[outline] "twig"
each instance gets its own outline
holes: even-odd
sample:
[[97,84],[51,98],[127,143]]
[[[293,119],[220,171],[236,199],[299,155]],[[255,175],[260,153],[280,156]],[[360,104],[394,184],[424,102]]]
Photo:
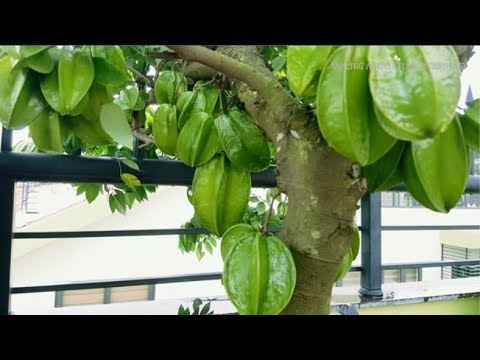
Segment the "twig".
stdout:
[[128,70],[135,74],[136,77],[146,84],[152,87],[154,87],[154,83],[152,79],[149,78],[132,67],[131,68],[129,65]]
[[154,138],[147,135],[143,133],[139,130],[138,113],[139,112],[134,112],[132,118],[132,133],[133,137],[143,142],[145,144],[140,145],[141,147],[145,147],[149,145],[154,145],[155,143]]
[[268,223],[270,219],[272,213],[274,201],[281,193],[276,190],[277,192],[272,195],[272,199],[268,210],[264,218],[264,222],[262,226],[261,232],[264,234],[266,234],[268,230]]

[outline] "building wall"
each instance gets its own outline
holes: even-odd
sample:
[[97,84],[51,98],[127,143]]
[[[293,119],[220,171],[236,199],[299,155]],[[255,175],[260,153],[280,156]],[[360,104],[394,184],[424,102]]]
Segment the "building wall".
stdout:
[[[202,261],[198,261],[194,254],[182,254],[178,249],[178,236],[130,237],[105,238],[49,239],[14,240],[12,282],[14,286],[74,281],[174,275],[178,274],[222,271],[222,261],[217,249],[212,256],[207,253]],[[156,194],[150,195],[150,201],[135,205],[125,216],[117,213],[112,215],[105,198],[99,198],[90,206],[84,202],[75,204],[46,218],[23,227],[16,231],[56,231],[177,228],[191,218],[193,210],[186,197],[186,187],[160,187]],[[383,232],[382,259],[384,263],[441,260],[439,231],[405,231],[401,232]],[[382,225],[478,224],[480,209],[454,209],[447,215],[420,208],[382,208]],[[156,286],[156,299],[209,296],[226,296],[220,281],[206,281],[202,282],[161,285]],[[14,295],[11,307],[24,310],[30,307],[54,307],[54,293]],[[440,269],[425,269],[423,275],[424,280],[440,279]],[[351,286],[358,286],[358,273]],[[359,224],[360,210],[356,217]],[[360,264],[359,257],[354,264]]]

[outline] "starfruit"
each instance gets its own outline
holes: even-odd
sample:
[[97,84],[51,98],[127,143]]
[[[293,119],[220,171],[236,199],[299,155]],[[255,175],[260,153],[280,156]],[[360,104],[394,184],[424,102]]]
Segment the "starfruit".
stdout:
[[63,48],[60,54],[58,65],[51,73],[43,77],[40,83],[42,92],[45,98],[51,107],[62,115],[75,115],[79,113],[78,107],[85,97],[92,84],[94,77],[94,66],[91,57],[86,52],[81,49],[75,49]]
[[453,120],[460,95],[460,68],[458,58],[452,46],[370,46],[369,53],[370,79],[369,77],[370,90],[377,108],[378,121],[389,134],[398,139],[411,141],[431,138],[444,131]]
[[241,231],[237,228],[236,234],[238,238],[228,252],[224,261],[223,284],[230,300],[241,315],[275,315],[281,312],[288,304],[293,294],[296,281],[296,273],[295,264],[290,251],[281,240],[274,236],[266,236],[249,228]]
[[238,224],[231,227],[223,234],[221,242],[221,252],[222,260],[224,260],[237,241],[244,239],[243,238],[250,237],[255,235],[255,230],[250,225],[246,224]]
[[179,97],[176,104],[177,111],[178,127],[180,131],[187,122],[195,113],[202,112],[205,110],[205,98],[203,94],[197,91],[192,92],[190,91],[184,91]]
[[460,120],[462,125],[465,142],[469,147],[480,153],[480,99],[475,99],[470,105],[463,116],[460,116]]
[[387,190],[390,187],[397,185],[401,182],[401,177],[399,177],[396,171],[398,169],[405,145],[404,141],[398,141],[388,153],[378,160],[362,169],[362,176],[366,178],[369,192],[373,193],[374,192]]
[[219,136],[221,144],[231,162],[236,166],[247,171],[255,172],[266,169],[270,164],[270,150],[267,139],[263,131],[246,112],[241,111],[237,108],[233,108],[227,113],[215,119],[215,123]]
[[35,71],[43,74],[47,74],[53,71],[55,64],[55,62],[51,54],[53,52],[49,50],[51,49],[46,49],[33,55],[25,59],[25,62],[27,66]]
[[287,76],[290,88],[297,96],[315,96],[317,85],[320,74],[326,62],[334,47],[332,46],[288,46],[287,53]]
[[64,151],[63,145],[66,140],[68,133],[58,113],[50,109],[46,109],[32,122],[29,125],[29,131],[32,139],[36,146],[41,150],[48,153],[63,153]]
[[196,214],[204,227],[211,232],[221,237],[225,231],[232,226],[241,222],[248,206],[251,186],[251,182],[250,173],[235,166],[223,155],[217,155],[205,164],[196,168],[193,181],[193,203]]
[[0,48],[13,58],[21,60],[31,57],[51,47],[47,45],[22,45],[20,46],[0,46]]
[[0,59],[0,121],[5,128],[16,129],[23,128],[31,122],[45,110],[47,106],[40,91],[36,74],[32,71],[24,67],[19,64],[14,67],[14,62],[8,55]]
[[360,244],[360,236],[359,231],[357,227],[355,227],[351,246],[348,250],[347,254],[343,257],[339,267],[336,275],[335,282],[343,278],[348,272],[353,262],[357,257],[359,252]]
[[174,105],[181,93],[185,92],[187,89],[187,80],[184,74],[180,72],[167,70],[161,73],[158,77],[155,83],[154,88],[154,93],[158,104],[168,103]]
[[112,138],[107,134],[102,126],[100,119],[100,116],[103,105],[112,102],[105,87],[94,83],[91,87],[87,95],[88,99],[88,105],[84,110],[81,115],[75,116],[68,116],[64,117],[65,121],[67,122],[74,133],[77,136],[85,143],[92,146],[96,146],[108,144],[112,144],[113,142]]
[[425,206],[435,211],[446,213],[457,204],[463,193],[468,179],[469,163],[469,154],[464,143],[462,128],[457,117],[444,132],[431,139],[416,141],[406,146],[402,160],[402,173],[407,189],[415,199]]
[[368,52],[368,46],[343,46],[335,50],[327,62],[319,80],[317,98],[317,112],[318,124],[322,133],[329,145],[342,155],[363,165],[373,163],[389,151],[397,140],[386,133],[378,122],[374,113],[372,100],[368,85],[368,70],[367,66]]
[[205,107],[204,111],[209,114],[213,116],[216,114],[219,108],[219,99],[220,91],[218,87],[207,83],[203,80],[201,80],[196,83],[194,87],[194,91],[197,90],[204,96],[205,100]]
[[157,109],[153,117],[152,130],[157,147],[164,153],[170,155],[175,155],[178,137],[178,133],[176,109],[176,105],[165,104],[161,104]]
[[200,112],[194,114],[182,129],[178,137],[178,140],[176,148],[176,156],[186,164],[192,167],[204,164],[210,160],[216,154],[219,144],[219,140],[212,116],[204,112]]

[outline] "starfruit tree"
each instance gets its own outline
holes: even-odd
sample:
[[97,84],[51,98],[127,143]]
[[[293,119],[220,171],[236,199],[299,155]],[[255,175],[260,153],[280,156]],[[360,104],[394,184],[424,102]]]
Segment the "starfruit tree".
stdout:
[[[0,120],[5,128],[20,129],[28,126],[34,146],[24,146],[22,150],[72,154],[79,151],[85,154],[118,157],[128,166],[137,170],[139,165],[132,160],[132,139],[140,140],[146,157],[176,159],[195,169],[193,183],[187,195],[195,210],[195,217],[184,226],[206,228],[211,234],[201,240],[198,235],[180,235],[180,248],[185,251],[211,249],[219,238],[224,267],[222,282],[230,299],[241,314],[329,314],[333,284],[347,272],[358,251],[360,241],[354,218],[360,198],[367,192],[384,191],[403,182],[413,197],[430,210],[446,213],[458,203],[467,183],[471,149],[480,150],[480,106],[478,98],[465,108],[458,108],[461,70],[472,54],[472,46],[100,46],[77,46],[2,46],[0,58]],[[93,202],[99,192],[107,191],[111,209],[124,213],[137,201],[145,200],[154,187],[142,184],[134,174],[122,172],[123,185],[79,185],[77,190]],[[250,207],[251,173],[265,170],[272,164],[276,166],[277,188],[268,193],[270,207],[261,201],[254,212]],[[280,234],[269,233],[272,225],[283,225]],[[277,212],[272,210],[276,198],[279,202]]]

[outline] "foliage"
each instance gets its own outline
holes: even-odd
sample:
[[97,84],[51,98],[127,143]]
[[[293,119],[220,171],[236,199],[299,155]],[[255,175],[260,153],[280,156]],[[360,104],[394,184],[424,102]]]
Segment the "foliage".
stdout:
[[213,310],[210,310],[211,302],[204,304],[200,298],[196,298],[193,302],[191,311],[189,307],[184,308],[181,304],[178,310],[178,315],[212,315],[214,314]]
[[[230,250],[224,254],[226,276],[224,286],[241,313],[278,313],[287,305],[294,288],[296,270],[288,248],[270,233],[269,227],[281,225],[287,214],[287,199],[275,189],[269,190],[265,200],[251,194],[251,173],[265,170],[279,161],[276,144],[284,137],[267,139],[265,130],[247,110],[231,81],[224,75],[215,73],[201,79],[189,72],[190,63],[165,46],[2,46],[0,57],[0,121],[6,128],[19,129],[28,127],[34,146],[29,142],[16,146],[22,151],[30,151],[114,157],[118,159],[120,183],[111,185],[91,184],[75,184],[79,195],[84,194],[89,204],[102,194],[108,199],[111,211],[124,214],[137,202],[145,201],[157,187],[141,184],[142,164],[133,157],[133,139],[141,143],[143,158],[179,160],[195,170],[193,184],[187,194],[196,214],[183,227],[190,230],[180,235],[179,248],[184,253],[194,252],[199,260],[214,249],[222,237],[227,236]],[[460,67],[457,55],[451,46],[272,46],[262,46],[261,54],[279,85],[256,89],[264,96],[275,89],[286,89],[297,106],[305,108],[305,122],[314,118],[315,129],[332,149],[358,166],[352,181],[364,183],[370,192],[386,190],[402,182],[417,201],[434,211],[447,213],[457,203],[466,185],[470,160],[469,149],[479,149],[479,99],[475,100],[462,112],[457,111],[460,89]],[[358,250],[357,237],[337,270],[339,278],[347,271]],[[284,279],[272,287],[266,285],[273,278]],[[278,99],[261,99],[254,104],[261,108],[265,100],[274,102]],[[199,313],[199,305],[196,301],[193,313]],[[290,266],[273,266],[280,261]],[[299,134],[291,131],[295,140]]]

